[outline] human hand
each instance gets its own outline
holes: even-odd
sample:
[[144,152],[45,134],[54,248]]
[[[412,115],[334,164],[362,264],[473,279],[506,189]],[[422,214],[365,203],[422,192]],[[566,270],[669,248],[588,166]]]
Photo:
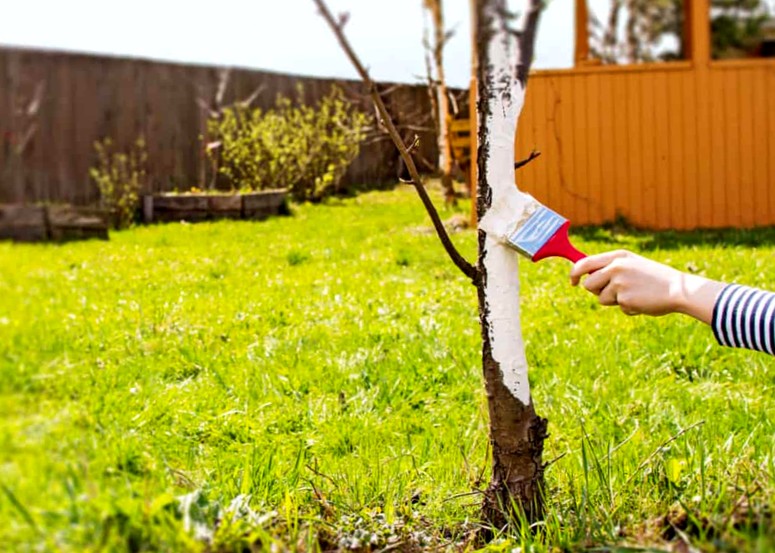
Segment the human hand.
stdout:
[[572,285],[579,285],[582,276],[589,275],[584,281],[583,286],[598,297],[601,304],[607,306],[618,305],[624,313],[630,315],[643,314],[657,316],[675,312],[685,313],[707,323],[711,321],[715,300],[724,285],[698,276],[684,273],[665,265],[624,250],[618,250],[584,258],[575,264],[570,275]]

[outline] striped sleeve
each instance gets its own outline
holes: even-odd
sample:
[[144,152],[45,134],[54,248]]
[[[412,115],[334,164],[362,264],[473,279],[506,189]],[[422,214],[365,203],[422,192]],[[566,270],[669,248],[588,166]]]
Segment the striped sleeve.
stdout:
[[728,285],[723,289],[715,303],[711,325],[715,336],[720,345],[731,347],[750,349],[770,354],[775,356],[775,293],[768,292],[740,285]]

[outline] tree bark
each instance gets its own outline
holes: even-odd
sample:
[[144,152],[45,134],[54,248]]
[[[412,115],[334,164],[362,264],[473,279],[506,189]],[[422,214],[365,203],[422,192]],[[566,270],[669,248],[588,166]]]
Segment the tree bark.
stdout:
[[[524,344],[521,331],[518,266],[516,253],[480,230],[478,266],[479,272],[478,293],[483,349],[483,370],[488,401],[493,462],[491,483],[485,495],[483,517],[493,526],[501,528],[516,516],[522,516],[531,523],[543,517],[543,443],[547,435],[547,421],[536,414],[530,393]],[[527,200],[514,184],[514,150],[517,121],[523,106],[541,0],[529,0],[523,17],[524,27],[517,33],[508,27],[511,23],[505,0],[474,0],[475,41],[478,58],[478,167],[477,212],[481,222],[493,204],[505,203],[518,209]]]
[[603,40],[602,56],[604,61],[611,64],[617,63],[619,55],[617,49],[618,39],[619,16],[622,6],[622,0],[613,0],[607,26]]
[[639,6],[637,0],[628,0],[627,5],[628,17],[626,27],[626,57],[627,63],[632,64],[637,63],[640,59],[641,54],[639,45],[640,41],[638,34],[638,18]]
[[434,38],[432,48],[434,64],[436,69],[435,88],[438,128],[439,165],[441,176],[441,182],[446,204],[455,204],[456,198],[452,176],[452,161],[451,138],[449,123],[451,115],[448,89],[446,83],[443,62],[443,52],[448,36],[444,27],[442,0],[425,0],[425,6],[431,15],[434,31]]

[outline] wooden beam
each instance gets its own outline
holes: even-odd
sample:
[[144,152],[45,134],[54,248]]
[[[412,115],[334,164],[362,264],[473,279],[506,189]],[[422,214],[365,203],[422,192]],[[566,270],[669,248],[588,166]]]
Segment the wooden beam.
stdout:
[[710,62],[711,57],[710,8],[710,0],[685,0],[684,27],[684,46],[686,59],[693,61],[697,65],[705,65]]
[[575,17],[575,53],[574,60],[577,67],[585,64],[589,59],[590,52],[589,43],[589,14],[587,0],[576,0]]

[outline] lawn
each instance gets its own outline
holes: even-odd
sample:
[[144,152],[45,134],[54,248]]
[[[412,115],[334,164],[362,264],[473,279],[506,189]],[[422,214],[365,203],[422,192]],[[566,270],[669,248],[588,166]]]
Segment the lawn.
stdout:
[[[294,208],[294,216],[266,221],[160,225],[113,233],[110,241],[46,245],[0,244],[0,541],[2,550],[111,551],[239,550],[243,547],[379,549],[460,545],[477,522],[479,495],[488,478],[486,401],[483,390],[475,290],[445,257],[412,190],[402,189]],[[550,420],[546,453],[549,514],[537,531],[504,534],[489,546],[500,551],[533,541],[538,549],[625,546],[671,548],[687,542],[703,550],[775,549],[771,507],[775,494],[775,363],[763,354],[721,349],[708,328],[685,318],[635,319],[598,306],[592,296],[568,285],[568,263],[552,260],[536,264],[522,263],[523,318],[534,398],[539,413]],[[626,246],[676,266],[712,277],[766,287],[775,281],[775,231],[648,234],[584,228],[576,236],[579,247],[593,253]],[[452,238],[473,259],[476,234],[465,230]]]

